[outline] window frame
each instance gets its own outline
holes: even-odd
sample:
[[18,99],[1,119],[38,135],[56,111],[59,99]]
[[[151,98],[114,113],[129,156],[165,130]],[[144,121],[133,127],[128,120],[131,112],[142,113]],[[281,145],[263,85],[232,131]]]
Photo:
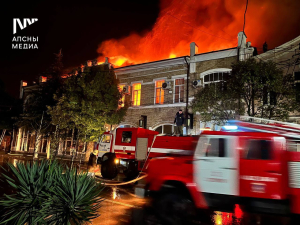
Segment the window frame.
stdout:
[[[101,137],[101,142],[99,143],[111,143],[112,138],[110,134],[104,134],[102,138]],[[106,137],[109,137],[109,142],[107,142],[108,138],[107,140]]]
[[[202,80],[203,78],[203,87],[205,87],[205,85],[209,85],[213,83],[226,82],[226,80],[224,80],[224,74],[227,73],[229,77],[230,75],[231,77],[231,71],[213,71],[210,73],[206,73],[208,74],[203,75]],[[218,73],[218,80],[214,80],[216,72],[217,73]],[[209,76],[207,77],[209,77],[209,81],[205,81],[205,77]],[[219,78],[220,76],[220,72],[222,75],[222,79]],[[211,82],[210,77],[214,78],[213,79]]]
[[[182,78],[178,78],[174,79],[174,98],[173,103],[184,103],[184,99],[185,91],[184,93],[185,85],[185,80],[182,76]],[[179,91],[178,96],[178,102],[176,102],[176,87],[179,87],[178,90],[179,88],[178,93]],[[183,80],[183,83],[179,85],[176,85],[176,80]],[[183,92],[182,101],[180,101],[180,96],[181,98],[180,92],[181,94],[181,89],[184,89],[182,90]]]
[[[197,155],[201,157],[210,158],[223,158],[221,159],[228,158],[232,158],[235,156],[229,150],[231,146],[230,147],[230,142],[234,140],[231,139],[231,137],[225,136],[207,136],[205,135],[199,138],[198,144],[195,151],[195,155]],[[214,141],[218,140],[217,143],[218,148],[217,155],[211,155],[212,151],[208,151],[209,145],[210,147],[213,139]],[[220,144],[222,141],[222,154],[220,154]]]
[[[135,83],[133,84],[132,85],[132,106],[133,106],[137,107],[141,105],[141,83]],[[135,89],[135,88],[138,84],[140,88],[139,89]],[[137,94],[137,99],[135,99],[135,97]]]
[[171,126],[172,132],[171,134],[173,134],[175,130],[174,131],[175,127],[174,129],[174,124],[173,124],[165,123],[167,124],[162,124],[152,129],[155,131],[157,131],[157,129],[161,127],[162,132],[159,134],[166,134],[165,131],[165,126]]
[[[154,97],[154,105],[160,105],[164,104],[165,95],[164,90],[162,87],[162,84],[166,81],[163,79],[159,80],[155,80],[155,84]],[[157,101],[157,90],[159,90],[160,95],[158,100],[158,104]],[[162,83],[161,84],[160,87],[158,86],[158,82]]]
[[[133,132],[131,131],[122,131],[122,136],[121,134],[122,139],[121,137],[121,143],[131,143],[132,141]],[[125,138],[129,138],[129,137],[124,137],[123,135],[124,133],[128,133],[129,134],[130,132],[130,140],[131,141],[127,142],[125,140]]]

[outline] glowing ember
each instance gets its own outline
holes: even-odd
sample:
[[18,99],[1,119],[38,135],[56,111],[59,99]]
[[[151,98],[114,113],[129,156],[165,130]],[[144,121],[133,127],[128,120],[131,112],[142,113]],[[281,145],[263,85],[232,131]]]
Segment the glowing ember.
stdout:
[[41,78],[41,82],[47,82],[47,77],[42,76]]
[[[117,67],[182,56],[189,54],[189,43],[196,42],[199,48],[199,53],[222,49],[237,46],[237,33],[243,30],[244,13],[246,1],[225,0],[191,0],[187,1],[177,0],[161,0],[160,5],[160,13],[152,30],[142,35],[134,33],[126,37],[117,40],[115,39],[106,40],[99,45],[98,52],[100,55],[98,61],[104,61],[104,57],[109,57],[111,62]],[[295,37],[296,31],[293,33],[289,31],[293,28],[297,27],[300,17],[296,10],[300,4],[296,1],[282,0],[254,0],[249,2],[246,20],[246,25],[245,32],[253,46],[261,47],[266,40],[271,48]]]

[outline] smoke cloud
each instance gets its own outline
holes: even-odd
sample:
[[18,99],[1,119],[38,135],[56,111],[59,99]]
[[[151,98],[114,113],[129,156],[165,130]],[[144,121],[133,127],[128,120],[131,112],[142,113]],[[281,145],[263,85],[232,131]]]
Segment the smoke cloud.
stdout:
[[[181,56],[189,54],[189,45],[192,41],[197,43],[199,53],[233,47],[237,47],[237,35],[243,28],[246,1],[232,0],[161,0],[160,5],[160,12],[152,30],[143,34],[133,33],[126,37],[119,39],[112,39],[102,42],[99,46],[98,50],[99,56],[98,60],[103,62],[105,57],[109,57],[111,61],[116,67],[147,62],[152,61]],[[249,0],[248,8],[246,16],[246,21],[245,32],[249,41],[260,51],[265,40],[271,48],[279,45],[294,38],[300,34],[299,27],[300,15],[299,11],[300,5],[300,1],[288,0]]]

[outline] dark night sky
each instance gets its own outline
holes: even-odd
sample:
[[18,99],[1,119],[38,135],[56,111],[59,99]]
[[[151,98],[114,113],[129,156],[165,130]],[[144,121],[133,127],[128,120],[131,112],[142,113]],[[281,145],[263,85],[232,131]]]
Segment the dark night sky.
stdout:
[[[53,61],[54,57],[53,53],[57,53],[62,47],[64,58],[64,64],[66,68],[78,66],[87,60],[98,58],[97,48],[101,41],[112,38],[120,38],[129,34],[133,31],[140,33],[150,30],[154,24],[159,12],[159,0],[124,0],[102,1],[65,1],[49,0],[43,1],[39,1],[10,1],[2,7],[1,30],[1,67],[0,78],[5,82],[6,90],[14,96],[18,96],[20,79],[31,81],[38,77],[38,74],[43,72],[50,66]],[[12,49],[13,27],[13,18],[38,18],[38,22],[27,27],[23,30],[17,32],[16,36],[39,36],[38,50],[20,50]]]
[[[189,42],[196,41],[203,52],[207,51],[236,46],[236,34],[242,30],[246,0],[159,0],[125,0],[97,1],[41,0],[37,1],[29,0],[6,0],[1,2],[1,33],[0,88],[3,80],[7,91],[15,97],[19,95],[20,80],[31,82],[36,79],[53,63],[55,53],[62,49],[65,68],[74,68],[88,60],[96,59],[100,55],[96,52],[100,44],[112,39],[119,39],[111,45],[104,46],[111,50],[115,50],[114,54],[124,56],[138,63],[166,58],[174,50],[177,56],[188,53]],[[300,35],[299,27],[300,17],[299,10],[300,0],[249,0],[245,31],[250,41],[257,47],[261,47],[265,40],[271,49]],[[38,18],[38,22],[27,27],[23,30],[19,30],[15,36],[39,36],[38,50],[20,50],[12,49],[13,27],[13,18]],[[201,30],[231,38],[229,42],[223,39],[218,39],[204,33]],[[142,51],[144,54],[141,60],[137,61]],[[169,13],[183,20],[170,17]],[[149,57],[151,51],[153,58]],[[133,32],[138,35],[131,35]]]

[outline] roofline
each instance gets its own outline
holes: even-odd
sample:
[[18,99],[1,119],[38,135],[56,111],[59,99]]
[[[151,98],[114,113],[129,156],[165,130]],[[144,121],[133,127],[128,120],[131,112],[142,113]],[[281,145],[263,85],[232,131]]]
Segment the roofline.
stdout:
[[190,57],[187,55],[185,56],[178,57],[165,59],[160,60],[152,61],[138,64],[130,65],[122,67],[115,68],[114,70],[125,69],[132,67],[140,66],[148,64],[157,63],[162,62],[175,60],[178,59],[176,60],[180,59],[184,59],[186,57]]
[[197,54],[195,54],[195,56],[208,54],[213,53],[217,53],[218,52],[230,50],[237,49],[237,47],[233,47],[231,48],[223,49],[214,51],[208,52]]
[[[124,69],[126,70],[127,69],[136,68],[140,66],[144,66],[153,64],[158,63],[168,62],[175,61],[179,61],[180,59],[184,60],[185,57],[191,57],[188,55],[183,56],[174,58],[163,59],[161,60],[147,62],[139,64],[137,64],[121,67],[115,68],[115,71],[118,72],[118,70],[120,71]],[[195,54],[195,56],[205,55],[210,54],[218,53],[219,52],[226,51],[230,50],[237,49],[237,47],[233,47],[231,48],[223,49],[214,51],[206,52],[198,54]]]

